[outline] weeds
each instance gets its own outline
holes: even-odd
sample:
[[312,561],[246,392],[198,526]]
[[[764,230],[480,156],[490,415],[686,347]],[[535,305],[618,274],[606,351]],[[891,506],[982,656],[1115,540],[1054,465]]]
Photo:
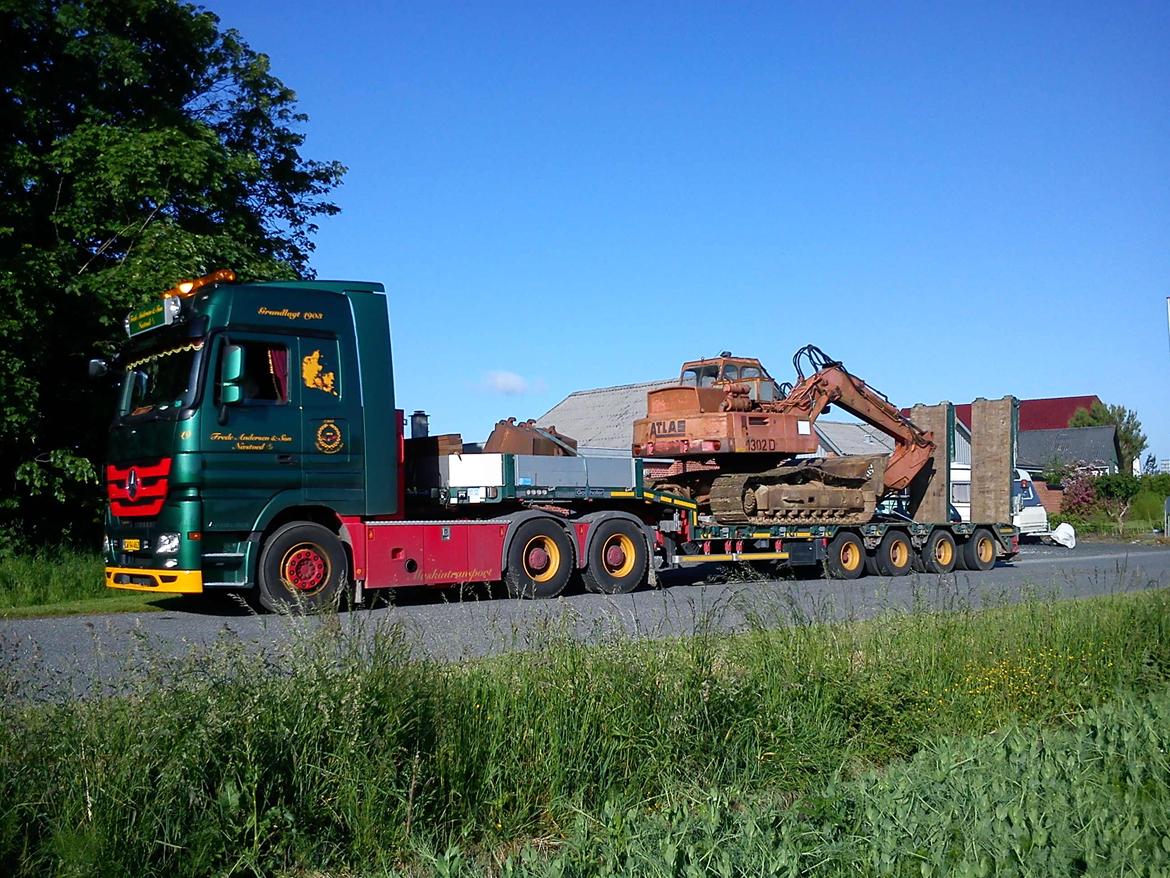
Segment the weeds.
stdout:
[[[264,657],[231,638],[178,663],[152,655],[148,642],[135,651],[136,683],[129,694],[80,702],[69,696],[45,705],[8,700],[0,718],[0,873],[265,874],[303,870],[461,870],[493,862],[526,874],[562,863],[564,875],[604,873],[552,854],[574,844],[618,868],[636,849],[634,837],[663,814],[696,814],[695,821],[652,831],[657,855],[674,846],[676,860],[719,875],[739,856],[727,842],[745,802],[815,803],[837,784],[863,783],[868,771],[935,745],[945,735],[986,733],[1017,721],[1063,722],[1128,690],[1154,691],[1170,680],[1170,593],[1159,591],[1072,603],[1040,602],[977,612],[891,615],[866,623],[758,627],[739,635],[718,634],[709,614],[733,611],[723,604],[697,611],[692,637],[650,642],[616,634],[588,647],[552,622],[519,653],[452,666],[415,657],[402,627],[280,620],[296,629],[286,653]],[[809,832],[808,849],[830,853],[849,839],[820,836],[775,804],[758,814],[760,838],[778,832],[794,846]],[[695,805],[696,790],[717,790],[712,805]],[[780,869],[791,851],[765,848]],[[847,807],[831,794],[825,807]]]

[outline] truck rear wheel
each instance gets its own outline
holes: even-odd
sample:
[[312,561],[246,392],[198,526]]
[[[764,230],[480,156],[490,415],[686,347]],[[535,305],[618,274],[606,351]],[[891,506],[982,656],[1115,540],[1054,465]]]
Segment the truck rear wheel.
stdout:
[[863,543],[857,535],[850,532],[841,532],[829,543],[825,565],[829,578],[851,580],[861,577],[865,571],[865,551]]
[[333,532],[318,523],[294,522],[281,526],[265,541],[259,560],[258,581],[258,598],[263,607],[273,612],[313,614],[326,607],[336,605],[346,573],[346,554],[341,542]]
[[908,535],[900,531],[890,530],[883,538],[875,554],[878,569],[881,574],[887,576],[901,576],[906,574],[911,570],[914,554]]
[[515,598],[554,598],[563,591],[572,573],[572,546],[564,530],[554,520],[541,518],[529,521],[521,525],[515,533],[507,553],[507,567],[504,578],[509,594]]
[[997,549],[994,537],[986,528],[979,528],[974,531],[969,539],[962,545],[959,557],[961,565],[964,569],[971,571],[984,571],[992,569],[995,565],[997,554]]
[[602,594],[626,594],[635,590],[645,581],[648,559],[646,540],[639,528],[631,522],[623,519],[610,519],[599,524],[592,538],[582,575],[586,588],[590,591]]
[[952,572],[958,561],[958,548],[952,535],[944,530],[936,530],[931,533],[923,547],[921,555],[921,564],[924,571],[929,573],[944,574]]

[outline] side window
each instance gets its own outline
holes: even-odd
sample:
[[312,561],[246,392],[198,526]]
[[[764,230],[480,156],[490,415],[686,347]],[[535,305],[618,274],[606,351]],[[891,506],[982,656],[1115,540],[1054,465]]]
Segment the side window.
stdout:
[[341,398],[341,374],[338,342],[334,339],[322,339],[302,338],[301,346],[300,379],[305,389],[302,393],[302,401],[307,404],[319,403]]
[[739,380],[739,367],[735,364],[726,364],[723,368],[723,380],[734,382]]
[[971,486],[970,482],[953,482],[951,490],[952,496],[950,501],[954,504],[967,504],[971,502]]
[[756,378],[762,377],[762,374],[759,368],[752,366],[744,366],[741,371],[740,375],[741,379]]
[[[239,383],[242,393],[241,405],[281,405],[289,402],[289,348],[279,342],[245,341],[232,341],[243,349],[243,374]],[[216,404],[219,404],[217,381]]]

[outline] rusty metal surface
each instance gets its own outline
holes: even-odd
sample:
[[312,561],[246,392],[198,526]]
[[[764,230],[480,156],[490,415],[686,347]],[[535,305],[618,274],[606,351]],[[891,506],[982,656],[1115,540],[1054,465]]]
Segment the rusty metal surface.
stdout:
[[886,462],[886,455],[871,455],[797,460],[760,473],[721,474],[713,482],[708,501],[717,521],[726,524],[806,524],[812,522],[840,524],[864,524],[872,518],[880,496]]
[[[812,345],[800,349],[793,359],[798,381],[781,389],[756,360],[727,356],[684,363],[679,386],[654,390],[647,395],[647,416],[634,422],[633,456],[703,462],[718,468],[720,473],[672,473],[669,485],[704,505],[709,503],[718,520],[766,523],[808,522],[861,523],[868,521],[882,495],[904,489],[930,461],[935,449],[934,437],[905,418],[889,399]],[[895,440],[893,454],[839,458],[775,467],[778,461],[816,452],[819,441],[813,424],[834,403]],[[754,377],[745,381],[740,372],[751,368]],[[694,384],[681,383],[689,374]],[[803,363],[812,368],[806,377]]]
[[504,453],[546,456],[577,456],[577,444],[576,440],[557,432],[555,426],[545,427],[538,427],[533,419],[518,423],[515,418],[509,418],[498,422],[482,448],[485,453]]

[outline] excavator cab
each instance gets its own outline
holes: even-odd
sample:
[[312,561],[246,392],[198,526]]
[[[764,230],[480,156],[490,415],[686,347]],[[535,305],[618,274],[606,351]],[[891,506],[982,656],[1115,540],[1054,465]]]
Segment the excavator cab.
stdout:
[[752,358],[734,357],[726,350],[717,357],[684,363],[678,384],[689,387],[718,389],[726,391],[734,385],[742,385],[747,388],[747,396],[753,400],[767,402],[780,398],[776,384],[758,359]]

